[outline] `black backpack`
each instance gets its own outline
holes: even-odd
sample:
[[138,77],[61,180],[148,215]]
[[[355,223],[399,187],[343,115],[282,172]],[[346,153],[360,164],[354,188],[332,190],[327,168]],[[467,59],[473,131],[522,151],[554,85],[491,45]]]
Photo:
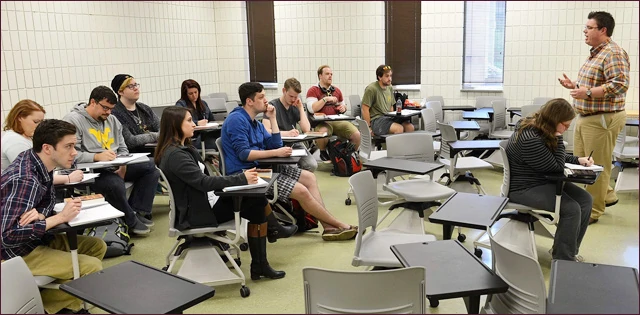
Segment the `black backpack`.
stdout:
[[353,144],[347,141],[337,140],[329,143],[328,150],[329,155],[333,168],[332,173],[337,176],[344,177],[348,177],[362,170],[362,165],[358,157],[357,152]]
[[130,237],[128,234],[128,227],[121,218],[111,219],[111,224],[103,226],[100,226],[89,229],[86,235],[101,238],[107,244],[107,249],[104,258],[117,257],[123,255],[129,255],[134,243],[130,243]]

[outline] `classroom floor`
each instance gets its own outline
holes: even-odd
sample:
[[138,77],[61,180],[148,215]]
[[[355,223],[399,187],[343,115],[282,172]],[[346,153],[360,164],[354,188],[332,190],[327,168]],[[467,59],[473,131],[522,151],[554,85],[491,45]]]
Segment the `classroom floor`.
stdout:
[[[247,298],[240,297],[238,284],[216,287],[215,297],[184,311],[189,313],[305,313],[302,277],[302,268],[308,266],[342,270],[364,270],[363,267],[351,267],[351,261],[356,241],[330,242],[323,241],[319,233],[303,233],[268,245],[268,259],[273,268],[287,272],[285,279],[252,281],[249,277],[250,256],[248,252],[242,252],[242,269],[248,279],[247,284],[252,294]],[[610,207],[597,223],[590,226],[583,241],[580,253],[587,262],[628,266],[639,268],[638,192],[619,194],[620,201],[617,205]],[[165,257],[176,239],[168,237],[168,196],[156,196],[154,204],[154,218],[155,224],[150,235],[146,237],[136,237],[131,240],[135,243],[131,256],[123,256],[104,260],[103,264],[105,268],[129,260],[135,260],[159,268],[165,266]],[[355,202],[350,206],[345,206],[344,201],[349,187],[347,178],[330,176],[331,164],[321,164],[316,174],[327,208],[337,217],[347,223],[357,225],[357,215]],[[502,179],[502,169],[475,171],[474,176],[480,179],[488,195],[499,195],[499,189]],[[539,260],[548,285],[551,257],[548,252],[553,240],[537,237]],[[462,299],[441,300],[439,307],[426,309],[431,313],[467,313]],[[482,232],[478,230],[462,229],[468,238],[463,244],[473,251],[473,240]],[[442,239],[442,225],[426,223],[426,232]],[[485,249],[482,258],[484,262],[490,266],[490,251]],[[90,313],[105,313],[97,307],[92,307]],[[139,301],[143,303],[151,303],[154,301]],[[387,210],[381,207],[380,214]],[[484,296],[480,304],[484,304]]]

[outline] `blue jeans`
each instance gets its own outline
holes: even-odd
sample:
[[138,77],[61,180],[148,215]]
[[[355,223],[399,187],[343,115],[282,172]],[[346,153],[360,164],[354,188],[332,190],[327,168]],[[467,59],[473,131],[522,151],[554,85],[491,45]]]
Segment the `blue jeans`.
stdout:
[[[125,214],[125,223],[131,227],[136,221],[135,213],[150,214],[151,212],[156,189],[160,175],[152,161],[150,160],[146,162],[127,165],[125,176],[124,180],[110,169],[95,169],[100,175],[92,186],[92,189],[99,193],[104,195],[106,201]],[[126,197],[125,181],[134,183],[132,192],[128,200]]]
[[[563,189],[560,206],[560,218],[555,235],[552,253],[553,259],[572,260],[578,253],[580,245],[588,226],[593,202],[593,199],[587,191],[571,183],[565,183]],[[554,211],[555,207],[555,195],[556,183],[547,184],[516,191],[511,191],[509,194],[510,201],[542,210]]]

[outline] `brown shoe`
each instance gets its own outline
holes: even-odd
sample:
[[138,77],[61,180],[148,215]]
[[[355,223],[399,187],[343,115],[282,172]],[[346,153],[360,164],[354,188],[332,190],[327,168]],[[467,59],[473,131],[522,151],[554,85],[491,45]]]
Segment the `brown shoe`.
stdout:
[[358,230],[358,226],[351,226],[348,228],[341,228],[326,230],[324,230],[322,236],[323,240],[328,241],[332,241],[349,240],[355,238]]
[[605,205],[605,207],[610,207],[616,205],[619,201],[619,199],[617,199],[615,200],[610,202],[606,202]]
[[589,221],[589,225],[590,225],[599,221],[599,219],[590,218]]

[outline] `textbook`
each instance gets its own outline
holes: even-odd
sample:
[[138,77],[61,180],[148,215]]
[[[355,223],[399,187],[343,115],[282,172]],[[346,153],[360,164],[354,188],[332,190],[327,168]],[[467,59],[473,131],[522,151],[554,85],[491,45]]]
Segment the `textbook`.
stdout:
[[272,177],[272,173],[273,173],[272,169],[256,169],[256,170],[258,173],[258,177],[266,179],[270,179]]
[[[93,195],[88,195],[76,197],[75,198],[75,199],[80,199],[82,203],[81,209],[82,208],[83,209],[90,208],[101,205],[107,204],[106,200],[102,194],[91,194]],[[72,201],[74,198],[64,198],[65,203],[68,202]]]
[[322,137],[323,137],[327,136],[327,132],[311,131],[308,132],[304,134],[307,136]]

